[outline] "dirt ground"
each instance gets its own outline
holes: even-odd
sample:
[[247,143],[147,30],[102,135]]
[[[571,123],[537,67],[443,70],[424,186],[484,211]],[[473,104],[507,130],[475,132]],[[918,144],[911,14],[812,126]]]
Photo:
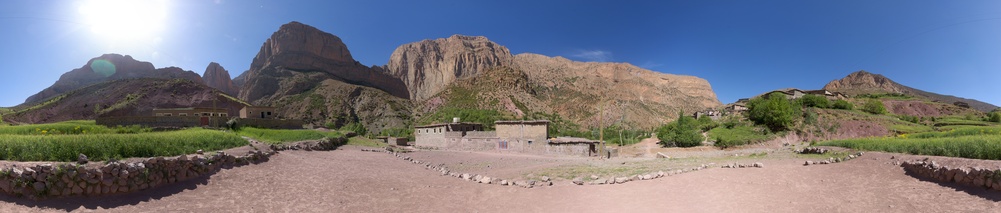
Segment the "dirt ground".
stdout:
[[[831,165],[801,166],[805,159],[781,150],[769,152],[765,157],[738,157],[677,159],[629,158],[604,160],[507,154],[436,151],[419,151],[406,154],[420,160],[446,164],[449,169],[506,178],[529,178],[557,168],[582,167],[601,169],[618,166],[639,169],[657,169],[689,166],[711,162],[764,163],[764,168],[733,169],[715,168],[656,179],[611,185],[573,185],[559,177],[555,186],[528,189],[510,186],[478,184],[447,176],[383,153],[360,151],[366,147],[345,146],[333,152],[286,151],[272,157],[269,162],[219,171],[210,177],[128,195],[35,201],[0,195],[0,212],[108,211],[113,212],[205,212],[212,211],[235,212],[1000,212],[1001,193],[932,182],[908,176],[901,167],[892,165],[892,161],[923,158],[898,154],[868,153],[858,159]],[[985,161],[984,165],[995,165],[998,161]]]

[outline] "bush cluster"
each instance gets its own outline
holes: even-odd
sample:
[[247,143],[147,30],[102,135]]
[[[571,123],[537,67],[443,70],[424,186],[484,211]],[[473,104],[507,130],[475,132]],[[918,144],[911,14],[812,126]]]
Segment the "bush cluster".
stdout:
[[888,112],[882,102],[877,99],[868,99],[862,107],[861,110],[872,114],[887,114]]
[[796,116],[801,114],[798,106],[794,105],[793,102],[780,95],[774,95],[770,94],[765,98],[755,98],[751,100],[748,105],[748,118],[758,124],[763,125],[774,131],[788,130],[791,127]]
[[692,147],[700,145],[704,138],[702,136],[699,131],[698,121],[694,118],[685,115],[683,111],[679,115],[678,119],[661,127],[657,131],[657,136],[663,145],[667,146],[688,147]]

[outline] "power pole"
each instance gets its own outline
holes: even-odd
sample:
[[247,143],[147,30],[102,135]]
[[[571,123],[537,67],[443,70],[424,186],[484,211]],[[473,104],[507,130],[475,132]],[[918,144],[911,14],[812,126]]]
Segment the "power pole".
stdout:
[[601,147],[600,154],[603,158],[606,153],[605,144],[605,142],[603,138],[603,128],[604,130],[603,122],[603,118],[604,106],[605,102],[603,100],[601,104],[599,107],[599,140]]

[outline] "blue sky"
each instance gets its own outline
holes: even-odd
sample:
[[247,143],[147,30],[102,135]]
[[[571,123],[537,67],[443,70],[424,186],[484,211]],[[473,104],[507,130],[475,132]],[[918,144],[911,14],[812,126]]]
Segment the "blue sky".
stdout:
[[976,99],[1001,105],[1001,69],[1001,1],[568,1],[279,1],[253,0],[129,1],[108,3],[100,0],[58,1],[5,0],[0,3],[1,53],[0,106],[13,106],[55,82],[61,74],[84,65],[89,59],[105,53],[127,54],[160,67],[175,66],[201,74],[209,62],[220,62],[234,77],[247,69],[263,42],[282,24],[292,21],[303,22],[341,37],[357,60],[366,65],[385,65],[392,51],[401,44],[459,34],[485,36],[517,53],[529,52],[584,61],[625,62],[660,72],[697,76],[708,80],[722,102],[727,103],[778,88],[818,89],[828,82],[861,69],[884,75],[900,83],[927,91]]

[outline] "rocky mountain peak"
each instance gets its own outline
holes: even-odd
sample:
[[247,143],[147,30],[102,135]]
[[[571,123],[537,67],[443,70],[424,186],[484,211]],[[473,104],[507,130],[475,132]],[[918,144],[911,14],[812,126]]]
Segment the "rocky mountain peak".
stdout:
[[254,59],[250,68],[258,68],[266,66],[270,63],[279,63],[287,67],[295,69],[316,69],[323,64],[336,63],[350,64],[355,63],[347,47],[340,38],[332,34],[320,30],[314,27],[294,21],[283,25],[267,39]]
[[207,67],[202,76],[205,82],[208,86],[219,90],[231,95],[237,95],[239,91],[232,80],[228,71],[219,64],[215,62],[211,62]]
[[479,73],[498,66],[508,66],[512,64],[513,57],[507,48],[491,41],[485,37],[480,36],[453,35],[449,37],[423,41],[401,45],[393,52],[387,65],[387,72],[403,81],[410,92],[410,98],[417,100],[423,100],[433,96],[458,79],[475,76]]

